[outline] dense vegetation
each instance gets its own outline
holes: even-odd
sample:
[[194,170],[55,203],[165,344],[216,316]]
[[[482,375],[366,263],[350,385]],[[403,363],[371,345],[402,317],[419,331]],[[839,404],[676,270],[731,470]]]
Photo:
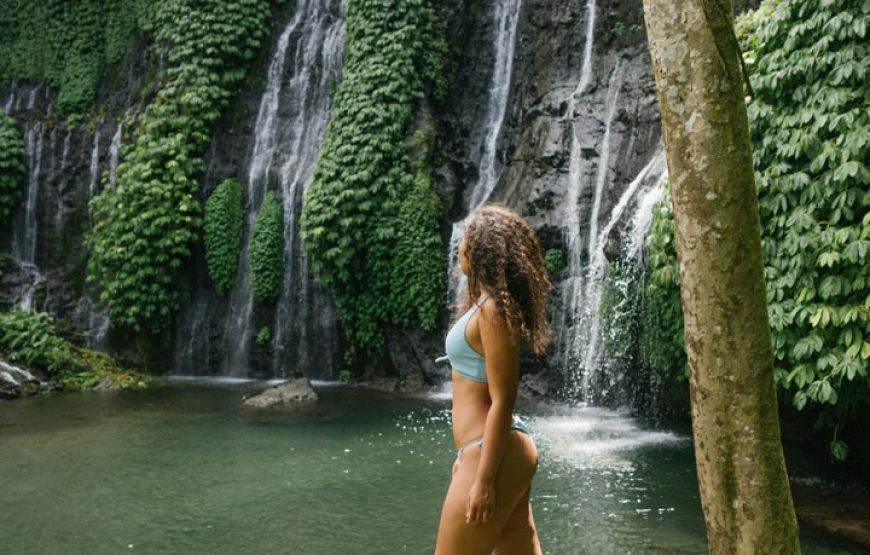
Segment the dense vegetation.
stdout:
[[8,221],[14,208],[22,196],[22,183],[27,171],[25,163],[25,147],[20,133],[14,120],[0,110],[0,221]]
[[[748,104],[763,236],[762,241],[770,322],[776,360],[775,377],[784,395],[798,410],[812,402],[822,406],[820,422],[833,428],[832,453],[838,459],[846,457],[846,447],[836,434],[859,404],[870,403],[870,378],[867,367],[870,356],[870,173],[866,164],[870,153],[870,88],[867,81],[868,57],[867,29],[870,25],[870,9],[858,10],[847,0],[769,2],[741,22],[742,38],[754,95]],[[665,200],[656,213],[651,241],[650,278],[646,287],[646,305],[657,325],[652,331],[657,337],[646,351],[646,363],[663,373],[667,367],[685,377],[679,297],[679,281],[673,244],[672,216]]]
[[244,221],[241,186],[237,179],[229,178],[220,183],[210,196],[206,203],[203,225],[203,232],[206,259],[209,275],[217,291],[225,295],[233,286],[237,271]]
[[46,313],[29,313],[18,310],[0,313],[0,351],[4,359],[25,364],[53,379],[64,389],[87,389],[98,384],[112,388],[133,388],[144,387],[150,380],[146,377],[118,367],[107,354],[79,347],[61,336],[52,317]]
[[107,302],[113,322],[136,330],[160,331],[167,328],[187,289],[182,268],[201,225],[197,177],[202,168],[201,152],[210,139],[210,124],[216,120],[245,76],[247,68],[267,30],[268,2],[264,0],[236,0],[224,2],[211,2],[200,0],[155,0],[153,17],[157,46],[168,54],[167,68],[161,78],[163,85],[140,119],[133,144],[124,149],[122,162],[117,169],[116,188],[107,188],[91,202],[95,225],[88,238],[93,250],[89,263],[89,278],[102,286],[101,300]]
[[[301,234],[315,272],[331,292],[344,330],[351,343],[347,358],[352,359],[358,354],[384,351],[384,325],[395,324],[433,330],[443,298],[446,261],[439,228],[441,206],[431,187],[426,160],[434,131],[408,136],[408,128],[427,90],[436,101],[446,88],[443,69],[445,46],[433,5],[429,0],[348,0],[346,15],[346,54],[343,77],[334,94],[332,113],[301,219]],[[411,158],[415,148],[423,150],[413,164]]]
[[680,278],[675,245],[673,215],[667,183],[662,198],[653,210],[652,226],[647,242],[649,271],[643,292],[639,348],[641,358],[659,384],[665,384],[673,379],[680,381],[688,379],[688,370],[683,332],[683,318],[680,297]]
[[14,79],[36,81],[50,85],[57,90],[56,107],[62,114],[82,111],[92,103],[106,67],[122,60],[131,43],[131,37],[137,30],[149,29],[156,0],[49,0],[38,2],[27,0],[1,0],[0,6],[0,77],[3,81]]
[[255,299],[264,301],[276,299],[280,294],[283,283],[284,261],[284,234],[283,206],[273,191],[268,191],[256,219],[252,234],[250,248],[250,265],[252,292]]

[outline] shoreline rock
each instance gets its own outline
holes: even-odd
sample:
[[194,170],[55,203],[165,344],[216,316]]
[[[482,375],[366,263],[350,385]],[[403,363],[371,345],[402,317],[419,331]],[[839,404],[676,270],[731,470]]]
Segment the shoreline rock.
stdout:
[[10,364],[6,361],[0,360],[0,399],[4,399],[9,400],[31,396],[40,393],[47,385],[26,369]]
[[310,406],[318,402],[318,397],[307,378],[303,377],[297,377],[291,380],[268,388],[259,394],[244,398],[243,407],[258,409],[293,406]]

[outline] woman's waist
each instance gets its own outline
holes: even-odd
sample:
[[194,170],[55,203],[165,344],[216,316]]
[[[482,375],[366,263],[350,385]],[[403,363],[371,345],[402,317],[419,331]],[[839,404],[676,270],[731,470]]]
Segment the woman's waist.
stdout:
[[[452,414],[453,433],[454,442],[457,448],[469,443],[484,436],[487,414],[487,410],[482,411],[462,410],[457,412],[455,408]],[[528,428],[519,416],[512,414],[511,418],[510,427],[515,428],[528,433]]]

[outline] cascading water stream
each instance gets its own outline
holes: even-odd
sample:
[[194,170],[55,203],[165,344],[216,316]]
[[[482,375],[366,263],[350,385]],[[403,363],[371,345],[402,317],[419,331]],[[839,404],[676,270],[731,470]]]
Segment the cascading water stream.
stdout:
[[[568,264],[569,275],[561,284],[563,303],[559,342],[563,373],[568,379],[571,396],[585,398],[587,368],[583,366],[592,320],[597,320],[597,304],[594,308],[589,305],[589,266],[583,264],[583,250],[590,264],[599,239],[598,229],[603,193],[608,180],[609,168],[611,127],[616,113],[622,76],[622,61],[618,59],[610,74],[605,101],[606,110],[603,136],[599,146],[601,152],[598,159],[594,185],[593,202],[588,219],[588,227],[583,230],[578,203],[583,188],[582,151],[577,131],[577,121],[572,126],[572,142],[569,172],[570,183],[566,201]],[[583,372],[582,382],[578,384],[578,366]],[[571,101],[576,102],[579,96],[575,91]],[[585,233],[586,245],[581,244]],[[574,117],[573,110],[568,115]],[[577,90],[584,90],[578,85]]]
[[88,197],[89,199],[93,198],[96,192],[99,176],[99,160],[100,138],[99,128],[96,128],[94,135],[94,140],[90,159],[89,172],[89,180]]
[[586,92],[591,81],[592,61],[592,52],[594,45],[594,38],[596,5],[595,0],[588,0],[586,7],[586,21],[583,60],[577,85],[569,97],[567,115],[569,121],[571,142],[569,159],[568,188],[565,198],[565,220],[568,275],[561,284],[563,302],[567,307],[561,311],[560,333],[558,340],[562,363],[562,371],[564,376],[574,376],[574,368],[576,364],[576,354],[572,348],[576,339],[577,331],[574,326],[577,319],[577,302],[582,294],[584,277],[580,198],[584,183],[583,178],[584,160],[581,136],[581,120],[577,113],[577,105]]
[[268,186],[268,174],[275,151],[276,118],[283,79],[286,53],[291,35],[301,24],[305,6],[296,6],[296,11],[279,38],[276,52],[272,59],[269,67],[266,87],[261,100],[255,127],[256,133],[248,171],[245,210],[246,216],[242,247],[239,257],[239,272],[230,299],[229,308],[224,335],[225,357],[223,367],[224,375],[245,376],[247,372],[250,317],[253,309],[253,299],[249,261],[250,242],[254,224]]
[[35,86],[30,92],[28,97],[27,110],[34,110],[36,103],[36,95],[39,89],[39,86]]
[[44,138],[42,122],[38,122],[26,131],[26,150],[29,172],[23,212],[18,212],[14,219],[12,241],[12,256],[16,261],[33,264],[35,260],[37,225],[37,203],[39,192],[39,177],[41,166]]
[[14,106],[16,95],[17,82],[13,79],[10,84],[10,89],[9,96],[7,100],[4,105],[4,111],[8,114],[11,112]]
[[117,170],[119,163],[119,156],[123,130],[123,121],[118,123],[118,124],[110,144],[109,155],[109,186],[114,188],[117,176]]
[[[334,16],[340,3],[335,0],[309,0],[297,4],[294,15],[279,38],[276,52],[270,64],[266,88],[262,96],[255,127],[256,131],[250,165],[248,170],[245,232],[239,262],[239,273],[232,293],[224,334],[225,357],[223,365],[223,375],[245,376],[248,369],[249,351],[254,303],[248,257],[252,229],[266,192],[276,176],[283,196],[285,224],[285,279],[277,310],[274,339],[277,353],[283,355],[290,328],[305,327],[305,321],[298,321],[297,307],[305,305],[304,285],[308,274],[293,271],[303,253],[295,248],[298,207],[311,176],[323,129],[328,118],[330,80],[336,78],[342,62],[343,18]],[[285,86],[285,66],[291,54],[292,76]],[[284,356],[275,356],[276,375],[287,362]],[[283,160],[280,171],[276,171],[275,162]],[[291,120],[284,119],[289,111]]]
[[27,275],[27,282],[17,304],[21,309],[29,312],[33,310],[33,298],[37,287],[45,281],[35,263],[35,259],[37,236],[37,204],[39,193],[41,163],[43,154],[44,136],[42,122],[38,122],[25,131],[26,154],[29,171],[23,210],[17,212],[13,219],[13,227],[11,251],[12,258]]
[[[519,16],[522,8],[522,0],[505,0],[497,2],[494,16],[496,31],[493,39],[495,46],[495,57],[490,87],[490,93],[484,125],[487,132],[482,143],[483,151],[478,165],[479,177],[476,183],[471,187],[465,212],[467,214],[482,205],[488,200],[499,180],[504,164],[498,159],[499,145],[512,82],[513,64]],[[452,277],[457,274],[458,262],[458,249],[465,227],[465,218],[454,222],[452,227],[449,251],[448,292],[452,294],[451,302],[458,298],[465,286],[463,278],[457,285],[452,282]]]
[[284,280],[275,315],[273,347],[273,375],[285,377],[301,367],[311,367],[316,361],[310,360],[307,331],[310,318],[309,309],[309,283],[308,260],[298,238],[298,219],[313,176],[315,162],[330,113],[330,82],[339,82],[343,63],[344,30],[343,17],[334,18],[335,6],[343,13],[344,5],[340,0],[327,0],[322,8],[315,2],[316,12],[307,15],[302,39],[297,42],[293,78],[288,87],[290,104],[296,111],[296,116],[284,129],[292,139],[290,147],[284,151],[286,158],[281,169],[281,184],[284,220]]
[[632,219],[630,239],[625,246],[625,254],[627,259],[638,265],[643,264],[643,252],[644,242],[651,228],[653,217],[653,210],[663,196],[664,183],[668,175],[666,169],[661,174],[655,185],[645,192],[638,202],[637,209]]
[[73,131],[68,128],[64,139],[61,159],[60,163],[58,183],[56,190],[56,196],[55,225],[56,230],[60,231],[62,227],[65,210],[63,196],[68,186],[70,173],[68,170],[69,156]]
[[[85,292],[79,299],[75,308],[74,317],[81,327],[85,329],[89,348],[107,351],[106,338],[111,324],[111,320],[105,307],[101,306],[89,293]],[[89,165],[88,202],[99,193],[100,177],[100,154],[101,140],[100,125],[95,130]],[[114,173],[117,169],[122,126],[120,122],[110,145],[110,160],[113,164],[114,169],[110,173],[110,179],[114,179]],[[128,115],[132,112],[128,111]]]
[[635,198],[640,187],[649,182],[651,178],[655,179],[652,189],[660,189],[661,178],[665,173],[665,157],[663,149],[660,145],[651,159],[626,189],[616,205],[611,211],[609,220],[601,232],[595,235],[590,244],[594,250],[590,252],[590,263],[583,298],[583,306],[588,312],[588,325],[583,328],[588,331],[583,342],[583,371],[582,392],[584,400],[592,400],[591,386],[595,377],[600,370],[601,323],[599,312],[603,283],[607,273],[608,261],[605,251],[606,244],[612,230],[622,219],[626,209]]

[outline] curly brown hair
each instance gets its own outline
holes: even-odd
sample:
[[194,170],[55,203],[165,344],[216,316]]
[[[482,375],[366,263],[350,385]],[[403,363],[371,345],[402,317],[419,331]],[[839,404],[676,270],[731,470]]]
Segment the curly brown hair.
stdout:
[[492,293],[499,318],[504,322],[514,337],[518,334],[531,348],[535,355],[543,355],[551,341],[551,332],[546,310],[548,296],[553,287],[547,271],[538,237],[526,221],[514,211],[500,204],[489,203],[469,213],[463,238],[465,245],[465,254],[468,264],[468,285],[465,296],[456,307],[455,319],[469,309],[481,294],[483,286]]

